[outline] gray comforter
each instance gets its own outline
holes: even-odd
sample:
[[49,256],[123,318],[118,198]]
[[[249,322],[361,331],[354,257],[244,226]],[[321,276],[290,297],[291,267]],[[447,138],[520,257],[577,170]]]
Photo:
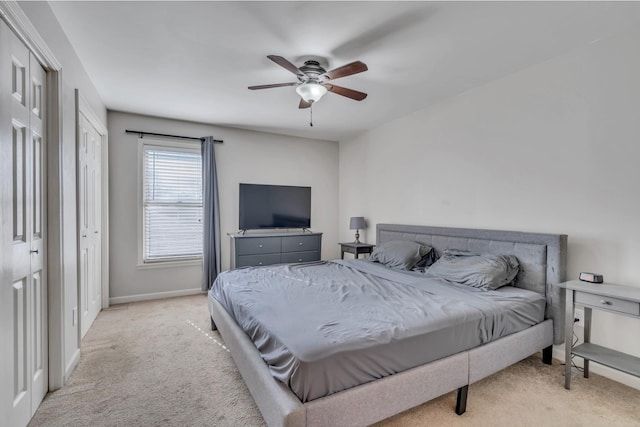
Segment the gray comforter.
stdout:
[[423,274],[393,270],[365,260],[351,260],[237,269],[220,274],[211,289],[210,296],[220,302],[255,344],[274,376],[288,386],[303,401],[311,400],[466,350],[532,326],[544,320],[545,297],[532,292],[507,286],[496,291],[485,291],[427,277]]

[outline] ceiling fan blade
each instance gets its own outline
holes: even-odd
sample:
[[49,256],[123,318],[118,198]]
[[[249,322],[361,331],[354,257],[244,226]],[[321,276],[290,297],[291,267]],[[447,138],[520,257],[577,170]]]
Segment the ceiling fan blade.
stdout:
[[359,101],[364,100],[368,95],[365,93],[350,89],[334,85],[325,85],[329,91],[346,97],[352,99]]
[[368,67],[363,62],[359,61],[356,61],[334,69],[327,72],[323,74],[329,80],[335,79],[363,72],[368,70]]
[[303,99],[300,100],[299,109],[304,109],[309,108],[311,107],[311,103],[308,102]]
[[286,83],[274,84],[262,85],[252,86],[248,87],[248,89],[253,90],[264,89],[280,87],[293,86],[300,84],[296,82],[291,82],[293,83]]
[[267,57],[274,62],[284,68],[296,75],[300,76],[305,74],[299,70],[296,66],[283,57],[275,55],[268,55]]

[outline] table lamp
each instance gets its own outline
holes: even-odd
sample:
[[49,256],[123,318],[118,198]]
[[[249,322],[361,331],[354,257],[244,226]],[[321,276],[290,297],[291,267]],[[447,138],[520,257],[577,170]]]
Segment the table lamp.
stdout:
[[355,242],[356,244],[360,243],[359,238],[360,237],[359,232],[360,229],[364,229],[363,230],[367,228],[366,223],[364,217],[351,217],[350,220],[350,229],[352,230],[356,230],[355,237]]

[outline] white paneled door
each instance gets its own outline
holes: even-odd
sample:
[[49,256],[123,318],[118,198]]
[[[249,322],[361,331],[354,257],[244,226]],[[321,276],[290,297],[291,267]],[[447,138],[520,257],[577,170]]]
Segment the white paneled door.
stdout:
[[45,71],[5,23],[0,21],[0,194],[2,202],[0,227],[1,253],[0,326],[2,330],[0,350],[0,366],[2,377],[0,383],[0,424],[10,426],[25,426],[37,409],[48,389],[47,296],[45,261],[46,214],[45,171],[46,140],[45,135]]
[[102,137],[86,117],[80,111],[78,127],[78,161],[79,247],[81,335],[83,338],[100,311],[102,306],[101,296],[102,292],[101,245],[102,186],[101,167]]

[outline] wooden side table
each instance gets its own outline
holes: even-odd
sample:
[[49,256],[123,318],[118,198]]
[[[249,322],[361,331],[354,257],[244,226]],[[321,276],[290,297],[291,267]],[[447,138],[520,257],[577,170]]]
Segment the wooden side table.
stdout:
[[359,242],[361,243],[349,242],[339,243],[341,250],[341,259],[344,259],[344,252],[354,254],[355,259],[358,259],[359,254],[371,254],[375,246],[376,245]]
[[[565,375],[565,388],[570,390],[572,355],[584,358],[584,367],[583,374],[585,378],[589,378],[589,360],[640,378],[640,358],[620,352],[592,343],[590,338],[592,310],[601,310],[620,315],[640,319],[640,288],[606,283],[600,284],[587,283],[575,280],[559,284],[559,287],[566,289]],[[575,347],[571,345],[572,341],[575,310],[575,305],[584,306],[584,343]]]

